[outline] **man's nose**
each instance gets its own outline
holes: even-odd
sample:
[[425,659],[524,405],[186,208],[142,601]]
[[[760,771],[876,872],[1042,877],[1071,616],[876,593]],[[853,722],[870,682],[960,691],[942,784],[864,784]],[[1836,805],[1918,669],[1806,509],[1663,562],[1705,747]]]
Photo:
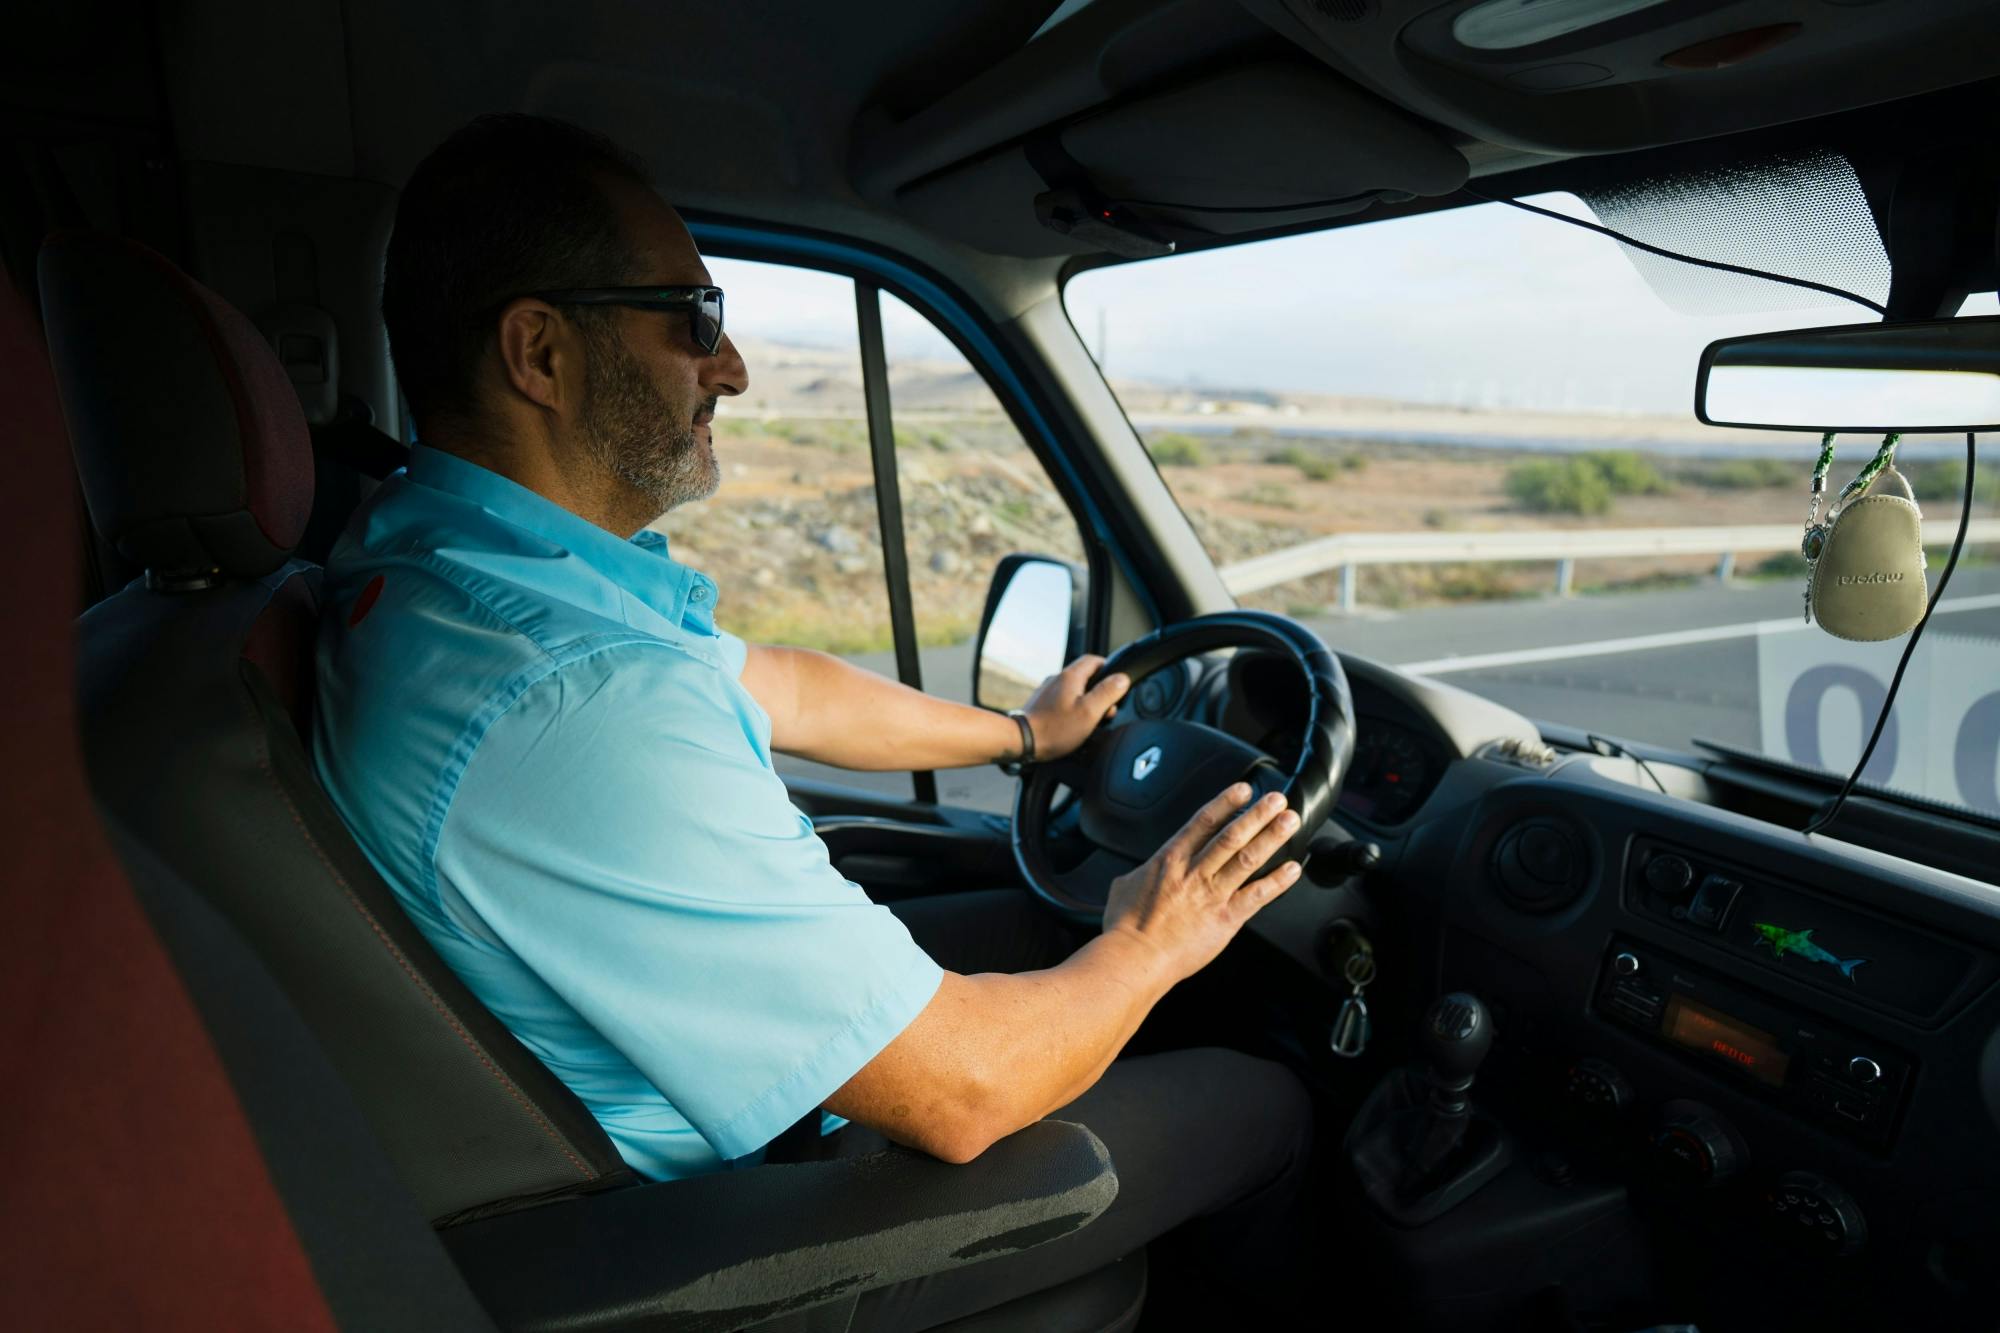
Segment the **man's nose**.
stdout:
[[736,396],[746,391],[748,383],[747,366],[730,338],[725,332],[716,354],[701,361],[703,372],[701,383],[705,392],[711,396]]

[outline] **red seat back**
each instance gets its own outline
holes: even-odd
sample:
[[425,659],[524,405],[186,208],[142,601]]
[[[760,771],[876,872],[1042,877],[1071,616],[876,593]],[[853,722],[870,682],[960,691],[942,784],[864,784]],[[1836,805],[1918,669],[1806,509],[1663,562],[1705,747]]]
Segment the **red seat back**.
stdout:
[[335,1326],[234,1091],[187,994],[105,840],[84,781],[76,734],[71,623],[79,602],[75,482],[39,337],[14,293],[0,284],[0,397],[9,415],[8,483],[0,488],[0,539],[7,547],[8,688],[0,692],[0,911],[11,947],[0,977],[0,1155],[9,1177],[0,1195],[0,1308],[17,1328],[331,1329]]

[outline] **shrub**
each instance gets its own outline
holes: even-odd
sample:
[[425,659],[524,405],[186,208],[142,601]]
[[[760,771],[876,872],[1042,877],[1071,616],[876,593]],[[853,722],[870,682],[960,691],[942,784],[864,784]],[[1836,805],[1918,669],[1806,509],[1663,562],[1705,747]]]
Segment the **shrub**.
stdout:
[[958,441],[950,431],[940,428],[896,425],[893,429],[896,448],[900,450],[912,450],[925,447],[937,452],[949,452],[958,447]]
[[817,423],[816,435],[837,452],[846,453],[856,449],[867,450],[871,443],[866,421],[853,421],[841,419],[826,419]]
[[1485,600],[1499,600],[1517,597],[1522,594],[1510,582],[1505,573],[1491,565],[1467,564],[1449,564],[1436,567],[1434,588],[1436,595],[1448,601]]
[[1282,484],[1274,482],[1259,482],[1232,497],[1240,502],[1289,509],[1298,509],[1298,503],[1288,488]]
[[1206,462],[1207,454],[1202,441],[1196,437],[1188,434],[1170,432],[1161,435],[1149,442],[1148,449],[1155,462],[1163,466],[1198,466]]
[[1268,456],[1270,461],[1277,464],[1295,466],[1306,480],[1323,481],[1330,479],[1338,468],[1351,467],[1346,457],[1337,461],[1329,456],[1293,444],[1282,447]]
[[1632,451],[1593,451],[1567,458],[1534,460],[1515,465],[1505,479],[1505,490],[1518,504],[1532,512],[1561,513],[1591,516],[1607,513],[1615,496],[1663,493],[1670,487],[1647,459]]
[[1778,459],[1759,458],[1755,459],[1736,459],[1710,464],[1700,464],[1681,470],[1680,477],[1689,483],[1716,490],[1741,490],[1777,487],[1797,483],[1804,474],[1798,467]]
[[1797,552],[1779,552],[1768,556],[1757,564],[1751,572],[1752,578],[1769,579],[1802,579],[1808,574],[1810,567],[1802,555]]
[[1611,493],[1615,495],[1662,494],[1670,489],[1668,483],[1644,457],[1632,450],[1589,451],[1581,455],[1579,461],[1597,470],[1602,476]]
[[[1955,462],[1940,462],[1925,465],[1905,473],[1919,501],[1949,501],[1956,504],[1962,496],[1964,481],[1964,464]],[[2000,504],[2000,475],[1989,469],[1982,469],[1976,472],[1975,490],[1975,504]]]
[[1369,459],[1364,455],[1357,452],[1351,452],[1342,455],[1339,460],[1339,466],[1342,471],[1357,472],[1366,469]]
[[1538,513],[1568,513],[1584,516],[1602,515],[1611,508],[1613,492],[1602,472],[1582,457],[1562,460],[1539,460],[1518,464],[1509,470],[1504,483],[1508,495],[1525,510]]

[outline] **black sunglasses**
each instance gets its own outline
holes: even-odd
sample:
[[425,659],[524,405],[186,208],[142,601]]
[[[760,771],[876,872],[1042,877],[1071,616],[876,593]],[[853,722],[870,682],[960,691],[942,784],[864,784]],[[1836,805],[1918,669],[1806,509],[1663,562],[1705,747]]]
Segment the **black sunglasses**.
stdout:
[[553,304],[618,305],[651,310],[687,310],[690,314],[691,334],[708,355],[718,354],[723,332],[723,290],[712,286],[669,286],[665,287],[632,287],[543,291],[524,294]]

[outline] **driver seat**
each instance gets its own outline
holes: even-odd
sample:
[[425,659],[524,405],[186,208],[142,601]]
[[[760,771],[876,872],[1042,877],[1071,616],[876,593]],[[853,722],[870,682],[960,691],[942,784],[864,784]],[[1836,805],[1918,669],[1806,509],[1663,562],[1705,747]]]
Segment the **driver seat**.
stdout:
[[85,758],[95,797],[236,924],[287,990],[364,1107],[376,1109],[375,1130],[426,1215],[439,1223],[629,1182],[631,1175],[584,1106],[481,1006],[410,923],[316,786],[306,750],[318,610],[319,570],[289,557],[311,514],[313,471],[307,427],[290,383],[253,324],[157,254],[134,243],[80,234],[55,236],[43,249],[39,271],[50,351],[91,517],[106,539],[147,573],[90,610],[78,622],[79,685]]
[[[958,1168],[904,1150],[651,1185],[638,1181],[584,1105],[484,1008],[413,927],[318,787],[307,755],[320,571],[291,556],[311,512],[313,468],[305,421],[285,373],[250,321],[155,252],[128,240],[78,233],[51,238],[38,263],[49,350],[92,522],[145,576],[91,608],[76,626],[82,743],[93,794],[108,815],[235,926],[275,977],[350,1089],[397,1175],[494,1316],[509,1326],[741,1327],[776,1317],[789,1328],[813,1325],[869,1288],[1017,1251],[1086,1225],[1116,1196],[1116,1178],[1102,1144],[1083,1127],[1045,1121]],[[1143,1265],[1127,1263],[1004,1307],[1038,1328],[1128,1327],[1144,1289]]]

